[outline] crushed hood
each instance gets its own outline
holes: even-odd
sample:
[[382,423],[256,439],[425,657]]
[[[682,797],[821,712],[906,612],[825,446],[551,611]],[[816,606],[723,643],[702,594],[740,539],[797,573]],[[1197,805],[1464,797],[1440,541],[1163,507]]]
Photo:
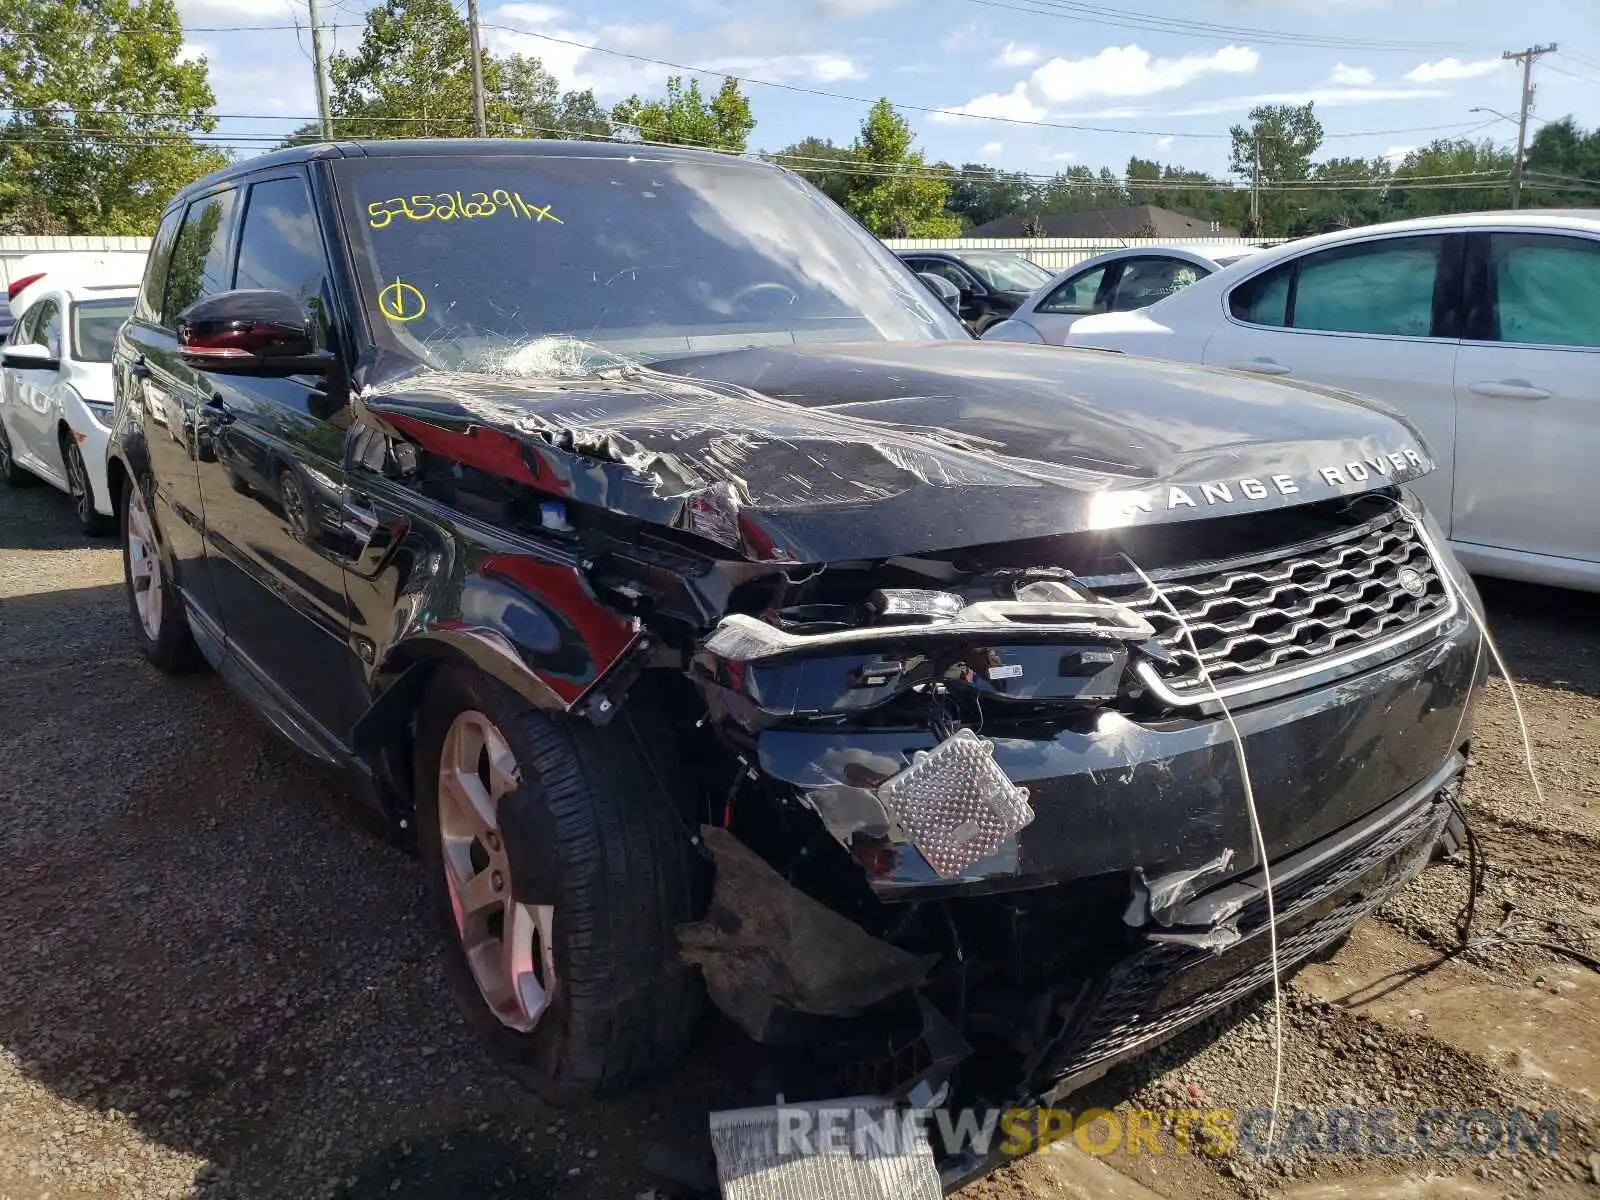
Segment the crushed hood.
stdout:
[[880,557],[1148,523],[1191,520],[1311,502],[1410,480],[1433,467],[1417,432],[1390,413],[1334,390],[1104,352],[977,342],[834,344],[747,349],[583,375],[530,376],[497,372],[445,372],[390,357],[364,373],[358,405],[426,449],[513,479],[549,494],[699,534],[757,561],[820,562]]

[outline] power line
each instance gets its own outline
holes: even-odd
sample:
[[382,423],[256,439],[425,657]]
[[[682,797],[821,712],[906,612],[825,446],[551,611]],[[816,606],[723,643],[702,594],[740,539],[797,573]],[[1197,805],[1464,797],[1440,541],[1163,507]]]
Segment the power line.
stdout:
[[1600,79],[1594,78],[1566,70],[1558,66],[1546,64],[1544,69],[1558,74],[1593,85],[1600,86]]
[[1159,32],[1214,41],[1252,40],[1270,44],[1389,53],[1415,53],[1442,50],[1471,48],[1471,43],[1451,42],[1432,43],[1344,37],[1221,24],[1101,7],[1064,0],[1028,0],[1028,6],[996,0],[968,0],[969,3],[1039,16],[1148,32]]

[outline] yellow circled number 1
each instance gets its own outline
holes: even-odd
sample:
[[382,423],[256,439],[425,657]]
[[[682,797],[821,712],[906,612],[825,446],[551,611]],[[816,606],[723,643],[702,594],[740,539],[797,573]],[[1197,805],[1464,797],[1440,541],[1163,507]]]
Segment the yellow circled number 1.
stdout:
[[426,310],[426,299],[420,291],[397,276],[394,282],[379,291],[378,302],[380,310],[387,319],[399,322],[407,322],[422,316]]

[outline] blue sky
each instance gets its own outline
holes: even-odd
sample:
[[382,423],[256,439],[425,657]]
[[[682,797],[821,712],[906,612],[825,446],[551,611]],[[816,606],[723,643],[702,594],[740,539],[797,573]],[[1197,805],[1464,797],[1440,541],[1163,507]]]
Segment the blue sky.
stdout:
[[[811,134],[849,143],[864,113],[864,104],[813,92],[868,99],[886,95],[905,109],[930,160],[975,161],[1042,175],[1078,163],[1121,171],[1131,153],[1219,173],[1227,169],[1227,129],[1257,103],[1315,100],[1328,138],[1320,154],[1395,155],[1440,135],[1515,139],[1515,125],[1470,108],[1484,105],[1515,115],[1521,69],[1499,60],[1501,50],[1554,41],[1561,50],[1536,65],[1536,116],[1550,120],[1571,113],[1587,126],[1600,125],[1600,0],[1135,0],[1131,10],[1112,0],[684,0],[664,7],[639,0],[590,0],[586,3],[480,0],[487,47],[539,56],[565,87],[592,87],[602,102],[658,91],[670,69],[640,58],[667,61],[813,91],[746,85],[758,123],[751,148],[777,148]],[[306,21],[305,0],[180,0],[189,52],[207,56],[218,104],[222,131],[234,136],[281,134],[315,109],[308,36],[291,28]],[[344,25],[327,36],[334,49],[355,47],[365,0],[320,0],[322,21]]]

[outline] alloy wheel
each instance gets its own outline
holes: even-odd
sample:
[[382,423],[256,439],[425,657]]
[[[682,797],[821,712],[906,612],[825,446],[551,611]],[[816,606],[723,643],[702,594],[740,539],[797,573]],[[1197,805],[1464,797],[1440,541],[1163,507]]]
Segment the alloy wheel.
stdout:
[[93,504],[92,491],[84,461],[79,447],[74,442],[67,442],[66,466],[70,492],[78,518],[87,525],[95,515]]
[[549,1008],[557,989],[553,939],[554,905],[528,905],[517,900],[498,810],[501,799],[520,785],[520,772],[513,752],[501,731],[482,713],[470,710],[459,713],[447,731],[440,755],[438,786],[439,827],[445,878],[458,933],[470,970],[486,1005],[503,1025],[518,1032],[532,1032]]
[[158,640],[161,632],[164,587],[161,569],[155,546],[152,523],[140,490],[136,485],[130,492],[127,527],[128,572],[136,610],[146,636],[152,641]]

